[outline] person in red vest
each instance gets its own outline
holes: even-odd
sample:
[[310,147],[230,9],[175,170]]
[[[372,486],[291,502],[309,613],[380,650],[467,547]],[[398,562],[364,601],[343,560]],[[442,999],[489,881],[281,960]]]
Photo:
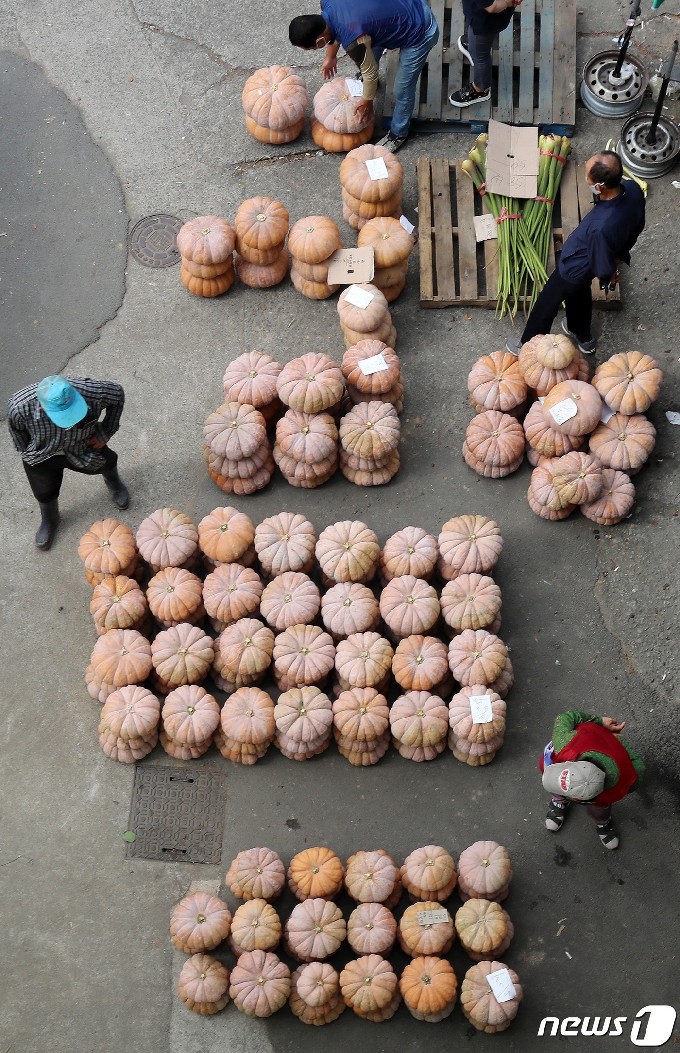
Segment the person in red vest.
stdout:
[[612,805],[637,788],[644,774],[644,764],[640,755],[619,737],[625,726],[625,722],[619,722],[610,717],[599,717],[576,711],[559,714],[556,720],[552,740],[545,748],[539,767],[543,774],[543,786],[552,796],[545,823],[548,830],[555,832],[561,829],[569,806],[573,801],[585,805],[589,816],[596,825],[600,841],[609,850],[616,849],[620,843],[611,819]]

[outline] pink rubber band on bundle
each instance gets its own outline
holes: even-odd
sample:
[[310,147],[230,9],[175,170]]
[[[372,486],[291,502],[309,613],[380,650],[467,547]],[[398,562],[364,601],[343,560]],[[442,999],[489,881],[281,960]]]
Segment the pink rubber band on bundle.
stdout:
[[487,186],[485,182],[478,187],[478,192],[481,196],[485,196],[487,193],[486,189],[483,189]]
[[550,151],[540,151],[540,154],[544,156],[549,156],[554,158],[561,162],[561,163],[565,164],[567,163],[567,159]]
[[537,196],[532,200],[546,202],[552,204],[554,204],[554,199],[550,199],[546,197]]
[[520,219],[522,214],[509,214],[505,206],[504,206],[501,212],[501,214],[497,221],[499,223],[505,220],[510,219]]

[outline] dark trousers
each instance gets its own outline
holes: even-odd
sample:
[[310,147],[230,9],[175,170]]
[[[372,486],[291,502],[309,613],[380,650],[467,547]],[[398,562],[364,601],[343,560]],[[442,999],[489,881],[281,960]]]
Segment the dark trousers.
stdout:
[[468,49],[473,61],[473,69],[471,73],[471,79],[478,90],[486,90],[491,87],[492,67],[492,50],[494,41],[497,37],[497,33],[476,34],[469,25],[467,32],[468,42]]
[[523,344],[537,335],[549,334],[561,303],[565,302],[567,327],[581,341],[591,341],[592,302],[591,283],[579,285],[565,280],[556,268],[540,293],[532,310],[521,338]]
[[[612,805],[604,805],[586,804],[586,809],[587,813],[590,818],[598,827],[606,825],[611,820]],[[552,799],[554,803],[568,805],[572,803],[570,799],[560,795],[553,794]]]
[[118,458],[116,453],[107,446],[98,451],[104,456],[106,464],[100,469],[90,470],[79,468],[70,463],[64,455],[58,455],[34,465],[23,462],[25,471],[33,493],[38,502],[45,504],[58,498],[61,488],[64,470],[67,469],[84,474],[100,474],[110,471],[116,467]]

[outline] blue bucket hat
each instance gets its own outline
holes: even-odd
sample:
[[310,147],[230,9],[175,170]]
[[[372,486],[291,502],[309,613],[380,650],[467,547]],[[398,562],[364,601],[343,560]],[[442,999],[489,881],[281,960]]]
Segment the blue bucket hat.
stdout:
[[51,420],[60,428],[68,429],[83,419],[88,411],[87,403],[80,393],[62,375],[54,375],[44,378],[38,385],[36,394],[40,405]]

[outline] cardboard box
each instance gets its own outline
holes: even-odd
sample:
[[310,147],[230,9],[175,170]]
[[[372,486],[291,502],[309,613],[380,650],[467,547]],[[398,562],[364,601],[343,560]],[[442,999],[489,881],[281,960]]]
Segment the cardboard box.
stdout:
[[335,284],[344,285],[370,283],[374,276],[374,251],[372,247],[338,248],[329,259],[328,284],[335,285]]
[[539,165],[538,129],[534,127],[525,128],[513,127],[490,119],[488,132],[486,190],[497,195],[520,199],[536,197],[537,193],[537,180]]

